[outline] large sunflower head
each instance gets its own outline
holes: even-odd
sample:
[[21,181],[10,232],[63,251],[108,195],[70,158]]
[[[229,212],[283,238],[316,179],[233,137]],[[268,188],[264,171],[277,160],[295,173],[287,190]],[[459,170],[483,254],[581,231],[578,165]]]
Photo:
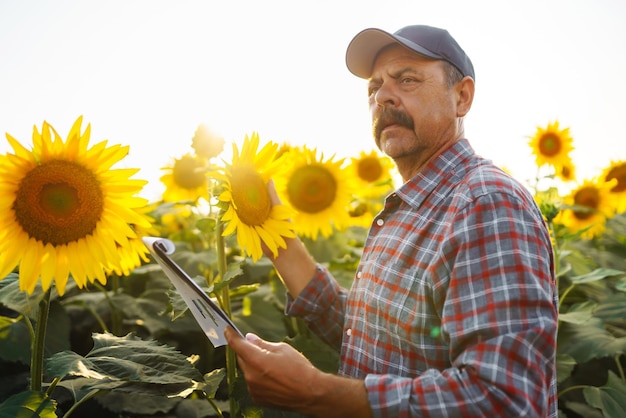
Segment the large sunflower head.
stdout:
[[214,132],[205,124],[200,124],[197,129],[192,139],[192,147],[197,155],[204,158],[209,159],[216,157],[223,151],[225,143],[224,138]]
[[277,190],[283,202],[287,203],[295,212],[293,219],[295,230],[298,234],[315,240],[320,233],[325,237],[329,237],[333,233],[333,228],[340,231],[350,224],[350,219],[348,211],[354,193],[354,179],[347,170],[343,169],[344,159],[334,160],[334,156],[327,159],[315,149],[304,146],[293,148],[287,155],[287,173],[276,180]]
[[612,184],[610,190],[612,198],[613,197],[615,206],[617,213],[623,213],[626,209],[626,161],[612,161],[610,165],[605,169],[601,175],[601,179]]
[[145,263],[149,263],[148,252],[142,238],[146,236],[159,236],[159,232],[155,227],[156,219],[151,214],[154,210],[156,204],[150,204],[137,209],[137,212],[142,215],[150,224],[129,224],[136,235],[128,239],[128,245],[123,247],[119,247],[120,259],[120,263],[108,263],[105,267],[106,273],[114,273],[119,276],[129,276],[135,268]]
[[558,120],[548,124],[547,128],[538,127],[535,134],[531,139],[529,143],[535,156],[537,166],[540,167],[547,164],[554,167],[558,170],[570,161],[569,153],[573,150],[573,140],[570,135],[569,128],[560,129]]
[[216,178],[221,181],[221,186],[223,190],[219,195],[218,200],[223,204],[223,212],[221,219],[226,225],[222,235],[227,236],[236,231],[238,246],[256,262],[263,254],[262,249],[262,242],[277,257],[278,248],[286,248],[285,237],[295,237],[291,224],[289,220],[291,213],[286,206],[279,204],[273,205],[268,189],[268,182],[273,178],[279,175],[284,166],[282,158],[276,158],[277,144],[268,141],[259,151],[259,136],[256,132],[251,135],[245,137],[241,151],[233,143],[233,155],[231,164],[227,164],[222,173],[216,173]]
[[150,220],[141,212],[147,201],[134,195],[141,191],[146,181],[129,179],[138,169],[112,169],[112,166],[128,154],[128,146],[115,145],[108,147],[106,140],[89,147],[90,125],[81,133],[82,116],[72,126],[65,143],[47,122],[43,123],[41,134],[35,126],[33,134],[33,147],[30,151],[9,134],[5,135],[14,152],[0,156],[0,261],[0,279],[4,277],[18,265],[20,289],[32,294],[40,277],[43,290],[47,290],[54,281],[58,294],[63,295],[70,274],[80,288],[95,280],[106,284],[106,272],[111,270],[128,271],[138,258],[148,253],[146,247],[135,247],[131,244],[137,237],[135,228],[150,228]]
[[159,179],[166,187],[162,197],[163,201],[168,202],[195,201],[201,198],[209,200],[209,187],[207,175],[207,165],[205,159],[190,154],[186,154],[179,158],[174,159],[173,163],[161,169],[167,172]]
[[585,180],[585,181],[566,196],[564,200],[564,205],[556,217],[554,222],[564,225],[572,232],[585,231],[581,233],[581,237],[589,239],[598,236],[604,232],[606,220],[612,216],[614,212],[614,207],[610,196],[609,183],[595,179]]

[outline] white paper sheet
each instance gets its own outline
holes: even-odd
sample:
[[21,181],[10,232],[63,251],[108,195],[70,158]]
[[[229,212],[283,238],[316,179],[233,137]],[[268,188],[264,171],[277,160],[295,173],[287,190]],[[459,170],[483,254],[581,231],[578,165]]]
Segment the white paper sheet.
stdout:
[[223,334],[226,327],[231,326],[241,334],[241,333],[226,314],[188,275],[184,270],[173,261],[169,255],[173,254],[175,250],[175,244],[170,240],[157,237],[143,237],[142,240],[147,247],[154,258],[163,270],[183,299],[196,320],[215,348],[227,344],[226,340]]

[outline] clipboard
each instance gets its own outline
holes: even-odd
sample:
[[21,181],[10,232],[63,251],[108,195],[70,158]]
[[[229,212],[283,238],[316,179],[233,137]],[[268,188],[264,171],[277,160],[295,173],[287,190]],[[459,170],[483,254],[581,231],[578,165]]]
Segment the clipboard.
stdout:
[[214,347],[222,346],[227,344],[223,333],[227,326],[233,327],[239,334],[243,335],[224,311],[208,295],[170,256],[175,250],[175,245],[171,240],[157,237],[143,237],[142,240],[150,252],[172,283],[186,304],[188,308]]

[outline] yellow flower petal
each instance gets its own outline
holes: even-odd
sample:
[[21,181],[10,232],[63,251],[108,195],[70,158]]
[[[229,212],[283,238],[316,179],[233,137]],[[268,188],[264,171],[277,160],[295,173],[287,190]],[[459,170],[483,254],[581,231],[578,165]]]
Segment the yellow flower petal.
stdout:
[[89,148],[90,125],[81,133],[82,116],[73,123],[66,141],[45,121],[40,132],[35,126],[33,130],[33,144],[31,152],[8,133],[7,138],[15,153],[0,156],[0,236],[11,237],[13,247],[0,242],[0,273],[9,272],[19,265],[20,288],[32,294],[40,277],[43,290],[49,289],[53,282],[60,294],[64,293],[68,278],[73,277],[80,288],[84,287],[88,281],[106,283],[105,270],[112,265],[120,268],[121,253],[128,259],[128,251],[142,251],[128,246],[131,240],[138,238],[133,227],[150,227],[150,220],[138,209],[146,201],[131,194],[139,192],[146,182],[129,178],[137,169],[112,169],[113,165],[128,153],[128,147],[119,145],[108,146],[105,140]]

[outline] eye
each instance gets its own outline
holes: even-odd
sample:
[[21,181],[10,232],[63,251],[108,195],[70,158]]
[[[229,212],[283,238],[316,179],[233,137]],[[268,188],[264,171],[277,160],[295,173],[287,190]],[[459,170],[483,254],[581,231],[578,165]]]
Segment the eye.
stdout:
[[379,90],[380,86],[378,85],[369,85],[368,88],[368,97],[371,97]]

